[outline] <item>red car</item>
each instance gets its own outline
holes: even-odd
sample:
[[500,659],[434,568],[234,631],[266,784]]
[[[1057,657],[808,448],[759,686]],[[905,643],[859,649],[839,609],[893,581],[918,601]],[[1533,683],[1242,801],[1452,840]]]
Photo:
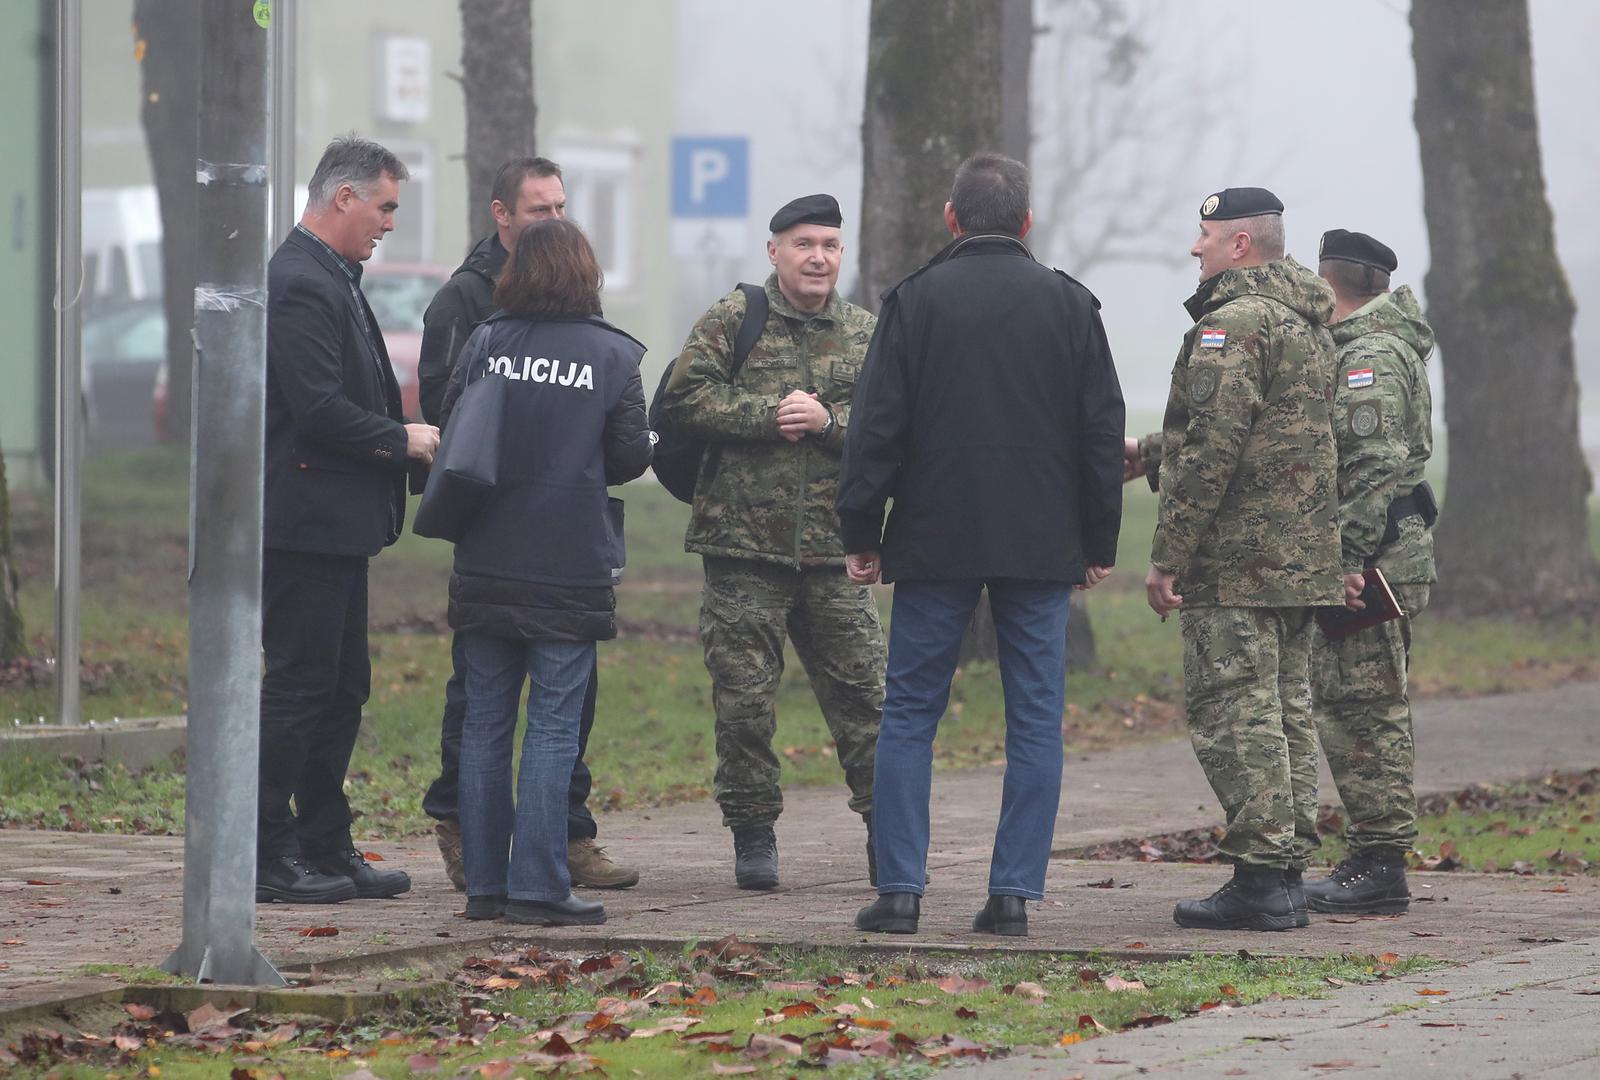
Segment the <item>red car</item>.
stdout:
[[[379,326],[400,388],[403,410],[408,420],[420,420],[418,369],[424,312],[435,294],[451,275],[448,268],[426,264],[402,263],[368,263],[364,269],[362,288]],[[158,439],[169,442],[186,434],[168,430],[167,419],[168,376],[164,360],[157,373],[152,396],[152,412]]]

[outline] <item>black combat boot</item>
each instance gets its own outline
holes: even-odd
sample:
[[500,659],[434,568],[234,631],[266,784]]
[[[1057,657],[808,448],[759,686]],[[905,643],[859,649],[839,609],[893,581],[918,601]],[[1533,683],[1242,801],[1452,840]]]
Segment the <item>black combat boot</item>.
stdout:
[[876,889],[878,884],[877,863],[871,812],[863,815],[867,831],[866,846],[866,857],[869,876],[869,884]]
[[735,871],[736,883],[740,889],[772,889],[778,886],[778,854],[774,829],[770,823],[737,827],[733,829],[736,860]]
[[1410,899],[1406,878],[1404,854],[1392,851],[1373,851],[1356,854],[1338,863],[1328,878],[1307,882],[1305,890],[1310,908],[1319,912],[1351,914],[1398,914],[1408,910]]
[[862,931],[900,934],[916,934],[920,912],[920,895],[909,892],[882,893],[874,903],[860,909],[854,921],[856,928]]
[[1303,878],[1303,870],[1291,868],[1284,871],[1284,882],[1289,893],[1296,918],[1295,926],[1299,929],[1310,925],[1308,905]]
[[1205,900],[1178,902],[1174,912],[1174,920],[1179,927],[1232,930],[1278,931],[1292,929],[1298,922],[1281,869],[1236,865],[1232,879]]
[[329,904],[355,898],[358,894],[356,885],[347,875],[324,873],[307,864],[296,854],[266,858],[258,864],[256,879],[256,903],[277,901],[306,904]]

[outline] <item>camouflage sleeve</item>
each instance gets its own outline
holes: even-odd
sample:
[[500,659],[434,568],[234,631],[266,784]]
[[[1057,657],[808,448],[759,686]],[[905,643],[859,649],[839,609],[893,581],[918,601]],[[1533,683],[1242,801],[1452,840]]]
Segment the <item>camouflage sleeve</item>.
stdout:
[[1162,457],[1162,432],[1155,432],[1138,439],[1138,450],[1143,470],[1152,491],[1159,491],[1159,473]]
[[1268,333],[1258,312],[1243,304],[1240,310],[1219,309],[1199,322],[1181,374],[1188,416],[1187,426],[1175,440],[1171,431],[1165,434],[1161,464],[1159,513],[1151,562],[1164,572],[1183,574],[1212,525],[1247,442],[1256,411],[1262,406]]
[[1382,334],[1368,334],[1339,354],[1333,421],[1338,450],[1342,572],[1358,574],[1377,553],[1387,524],[1387,511],[1407,464],[1406,418],[1410,394],[1408,365],[1398,343]]
[[675,363],[662,401],[669,419],[688,436],[716,442],[764,442],[781,441],[774,414],[779,401],[775,395],[754,394],[732,383],[733,343],[746,308],[743,293],[735,293],[712,306],[696,323]]

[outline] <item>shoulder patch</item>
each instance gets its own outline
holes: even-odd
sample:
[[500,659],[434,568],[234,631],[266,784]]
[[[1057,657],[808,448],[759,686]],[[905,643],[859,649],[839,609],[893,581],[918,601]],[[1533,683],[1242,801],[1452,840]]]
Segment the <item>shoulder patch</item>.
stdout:
[[1209,365],[1192,367],[1188,374],[1187,387],[1191,403],[1198,405],[1210,400],[1217,390],[1218,382],[1218,373],[1216,367]]
[[1212,328],[1201,329],[1200,338],[1200,349],[1224,349],[1227,334],[1224,330]]
[[1347,388],[1361,388],[1373,386],[1375,380],[1375,373],[1373,368],[1368,367],[1347,371]]
[[1364,438],[1376,434],[1381,428],[1381,412],[1374,402],[1363,402],[1354,406],[1349,412],[1349,426],[1351,433],[1358,437]]

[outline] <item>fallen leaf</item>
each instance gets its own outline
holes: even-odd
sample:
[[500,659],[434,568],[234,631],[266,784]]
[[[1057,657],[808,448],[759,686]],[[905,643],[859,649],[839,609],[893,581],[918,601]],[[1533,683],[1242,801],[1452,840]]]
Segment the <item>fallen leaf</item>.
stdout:
[[1420,996],[1439,996],[1448,994],[1450,992],[1445,989],[1420,988],[1416,990],[1416,994]]
[[635,1031],[632,1036],[634,1039],[648,1038],[667,1033],[680,1033],[704,1022],[701,1018],[685,1016],[678,1016],[664,1019],[652,1027]]
[[25,940],[14,937],[0,941],[0,945],[9,946],[19,946],[27,944]]
[[1092,1026],[1098,1033],[1109,1033],[1110,1029],[1101,1023],[1090,1014],[1081,1014],[1077,1020],[1077,1027],[1081,1028],[1087,1026]]
[[1442,1022],[1424,1021],[1418,1026],[1432,1028],[1454,1028],[1464,1026],[1460,1024],[1449,1022]]
[[414,1074],[424,1074],[438,1071],[439,1065],[439,1060],[435,1055],[424,1053],[416,1053],[409,1056],[406,1063],[408,1071]]
[[976,1011],[964,1007],[958,1007],[955,1011],[955,1016],[960,1019],[977,1019],[979,1015]]
[[64,884],[65,882],[57,880],[27,879],[25,884],[31,886],[55,886]]
[[158,1011],[152,1006],[141,1004],[129,1003],[122,1006],[131,1018],[140,1021],[149,1021],[154,1019]]
[[185,1017],[189,1032],[197,1037],[218,1037],[235,1033],[229,1022],[234,1018],[250,1010],[248,1008],[231,1006],[226,1010],[220,1010],[208,1002],[189,1012]]
[[752,1064],[725,1064],[718,1062],[713,1062],[712,1069],[714,1075],[740,1075],[758,1072],[758,1067]]
[[380,862],[385,861],[382,855],[375,851],[367,851],[362,854],[363,859],[369,862]]
[[1392,952],[1385,952],[1376,958],[1378,963],[1386,966],[1395,964],[1400,960],[1400,956]]
[[1017,996],[1028,1000],[1039,1001],[1047,999],[1051,996],[1041,985],[1031,982],[1022,982],[1015,985],[1010,992]]
[[891,1020],[858,1016],[849,1020],[854,1026],[875,1030],[890,1030],[894,1026]]
[[336,927],[331,926],[297,928],[296,932],[301,936],[311,938],[319,938],[337,936],[340,932]]
[[1422,938],[1438,937],[1440,933],[1429,931],[1414,931],[1409,931],[1410,935],[1415,937]]
[[714,1032],[697,1032],[685,1034],[680,1037],[681,1042],[694,1044],[727,1042],[734,1034],[733,1030]]
[[145,1044],[143,1039],[131,1034],[117,1034],[114,1038],[114,1044],[119,1051],[130,1053],[142,1049]]
[[1111,889],[1115,887],[1115,883],[1114,878],[1109,877],[1104,879],[1080,884],[1078,887],[1104,889]]
[[1083,1041],[1083,1035],[1075,1031],[1063,1034],[1058,1041],[1058,1046],[1069,1046]]
[[1568,886],[1560,885],[1551,888],[1540,890],[1540,891],[1549,893],[1564,894],[1569,892]]
[[1356,1062],[1351,1059],[1338,1059],[1319,1063],[1313,1063],[1310,1068],[1322,1070],[1339,1070],[1352,1068],[1356,1068]]
[[941,980],[936,984],[940,990],[948,994],[971,993],[976,992],[990,985],[989,981],[979,978],[968,979],[958,974],[953,974]]
[[1145,984],[1138,980],[1125,980],[1118,976],[1111,976],[1104,980],[1104,985],[1107,990],[1116,991],[1140,991],[1146,989]]
[[1219,993],[1224,996],[1229,997],[1238,997],[1238,992],[1235,986],[1231,984],[1224,984],[1219,987]]
[[1146,943],[1140,941],[1136,941],[1127,944],[1125,947],[1131,949],[1142,949],[1147,947]]

